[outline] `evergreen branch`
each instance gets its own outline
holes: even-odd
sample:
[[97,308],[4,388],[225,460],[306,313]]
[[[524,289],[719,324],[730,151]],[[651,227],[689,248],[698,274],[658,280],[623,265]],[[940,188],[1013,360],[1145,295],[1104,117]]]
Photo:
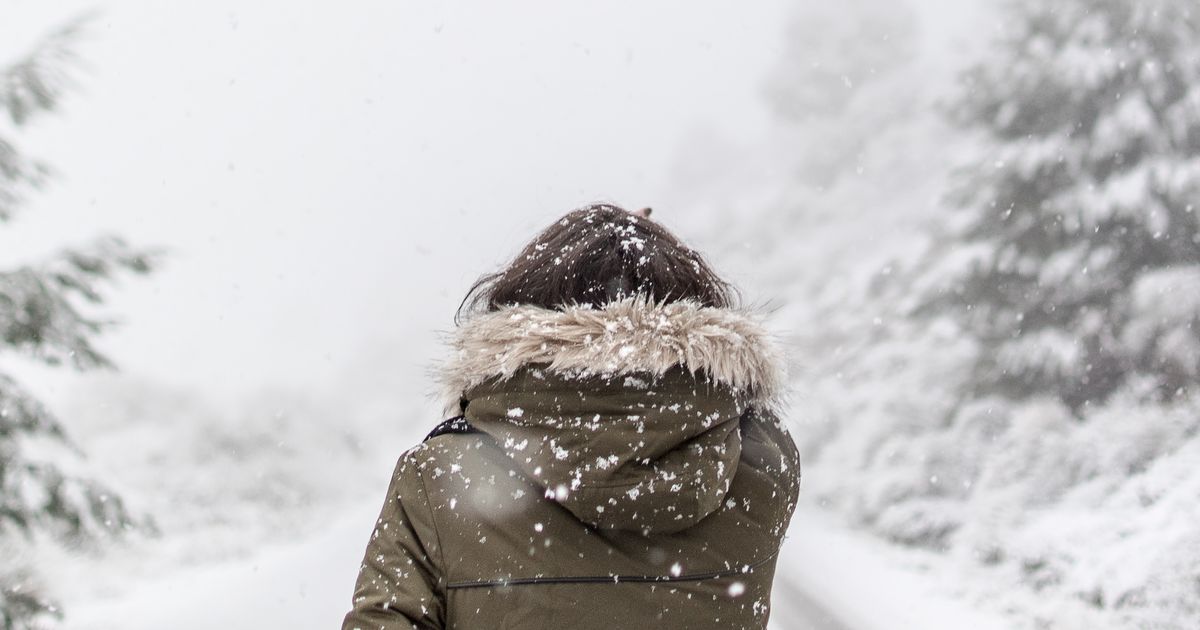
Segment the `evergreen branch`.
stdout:
[[0,630],[38,630],[45,627],[42,622],[52,619],[62,620],[62,612],[54,603],[43,597],[34,589],[27,587],[29,577],[22,572],[12,572],[0,575]]
[[8,441],[21,434],[30,435],[46,435],[60,441],[67,441],[61,424],[44,405],[26,392],[11,378],[0,373],[0,440]]
[[6,375],[0,374],[0,537],[12,528],[30,537],[33,531],[48,531],[64,539],[83,542],[102,534],[118,534],[136,524],[119,497],[100,484],[64,473],[52,464],[41,461],[31,461],[23,451],[23,445],[40,438],[49,438],[70,449],[77,457],[81,453],[68,440],[58,419],[42,404]]
[[116,536],[140,526],[119,496],[101,484],[84,478],[64,474],[59,468],[50,463],[26,461],[19,452],[8,452],[0,462],[0,537],[13,530],[31,538],[34,531],[48,532],[58,538],[76,544],[89,542],[104,536]]
[[98,289],[98,281],[112,278],[122,270],[141,275],[147,274],[155,269],[162,255],[159,250],[133,250],[121,237],[107,236],[96,239],[87,247],[63,250],[57,258],[42,267],[62,292],[67,294],[74,293],[93,303],[101,303],[103,298]]
[[111,326],[114,322],[91,317],[78,308],[76,300],[97,304],[103,303],[102,282],[114,278],[121,270],[141,275],[150,272],[159,256],[158,252],[133,250],[119,237],[100,238],[87,247],[65,250],[53,259],[39,266],[28,266],[0,274],[0,345],[21,350],[50,365],[60,365],[68,361],[79,369],[109,367],[112,363],[92,345],[91,338]]
[[49,34],[32,52],[0,71],[0,108],[4,109],[14,124],[20,127],[38,113],[54,110],[73,83],[69,69],[79,61],[73,47],[92,18],[89,14],[70,22]]
[[8,220],[24,200],[28,190],[41,188],[48,180],[52,170],[46,165],[38,161],[24,157],[13,143],[0,135],[0,222]]
[[[15,126],[20,127],[38,113],[55,110],[65,94],[73,85],[70,70],[78,64],[78,58],[73,48],[91,17],[83,16],[68,23],[48,36],[31,52],[11,65],[0,69],[0,117],[5,113]],[[9,219],[24,200],[28,190],[40,188],[48,180],[50,169],[39,161],[25,157],[11,140],[0,136],[0,222]]]

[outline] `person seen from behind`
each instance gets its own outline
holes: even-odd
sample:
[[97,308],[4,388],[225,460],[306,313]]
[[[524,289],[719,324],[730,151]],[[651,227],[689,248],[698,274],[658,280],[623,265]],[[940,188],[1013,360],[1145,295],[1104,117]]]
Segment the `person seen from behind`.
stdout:
[[592,628],[766,628],[777,555],[796,503],[800,480],[798,451],[781,422],[782,360],[762,322],[751,312],[736,305],[736,290],[715,274],[703,257],[643,211],[633,212],[599,203],[570,212],[541,232],[507,267],[479,279],[463,301],[440,378],[451,415],[422,442],[400,456],[363,561],[343,630]]

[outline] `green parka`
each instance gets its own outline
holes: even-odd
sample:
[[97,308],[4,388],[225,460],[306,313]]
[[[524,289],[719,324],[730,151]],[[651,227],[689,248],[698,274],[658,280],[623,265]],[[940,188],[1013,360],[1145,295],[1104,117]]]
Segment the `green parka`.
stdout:
[[577,308],[556,311],[521,306],[479,316],[460,328],[454,342],[457,351],[443,375],[448,391],[457,397],[460,417],[399,458],[380,517],[370,540],[343,630],[566,628],[765,628],[777,553],[800,486],[797,450],[774,414],[781,380],[777,359],[762,328],[745,313],[684,303],[657,304],[631,299],[598,309]]

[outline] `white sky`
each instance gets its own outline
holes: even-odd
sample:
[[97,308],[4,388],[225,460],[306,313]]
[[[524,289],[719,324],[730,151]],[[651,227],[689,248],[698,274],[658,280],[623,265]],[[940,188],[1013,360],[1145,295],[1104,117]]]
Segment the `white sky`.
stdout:
[[[386,364],[398,390],[427,388],[422,371],[437,354],[431,331],[450,329],[452,313],[473,277],[506,259],[542,225],[575,206],[594,200],[655,206],[659,217],[686,237],[696,235],[667,178],[683,138],[704,127],[733,138],[761,135],[767,124],[761,81],[778,54],[785,2],[395,2],[170,2],[114,0],[104,3],[83,51],[89,67],[78,93],[59,116],[44,117],[26,134],[23,147],[54,165],[63,176],[9,225],[0,226],[0,265],[109,231],[171,251],[164,270],[146,279],[121,283],[108,310],[125,323],[100,341],[127,374],[225,397],[270,384],[326,389]],[[77,1],[0,0],[0,59],[12,59],[49,28],[96,5]],[[32,378],[54,393],[62,377]]]

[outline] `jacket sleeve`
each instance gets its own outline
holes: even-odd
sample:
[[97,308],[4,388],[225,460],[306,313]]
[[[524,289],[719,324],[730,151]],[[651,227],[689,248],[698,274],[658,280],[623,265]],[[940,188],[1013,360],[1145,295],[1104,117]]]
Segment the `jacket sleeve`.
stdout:
[[399,630],[403,629],[440,630],[445,626],[445,578],[438,539],[416,454],[421,446],[399,458],[380,515],[369,541],[355,586],[352,609],[343,620],[342,630]]

